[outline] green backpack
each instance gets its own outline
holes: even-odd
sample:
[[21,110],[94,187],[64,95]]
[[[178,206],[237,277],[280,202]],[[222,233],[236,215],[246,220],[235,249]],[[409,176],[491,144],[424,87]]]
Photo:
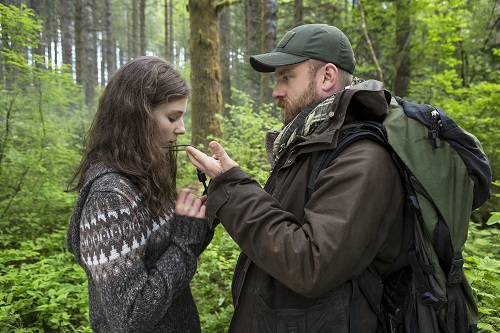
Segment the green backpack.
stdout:
[[335,149],[325,151],[315,160],[307,189],[312,192],[317,175],[325,167],[348,145],[360,139],[371,139],[387,148],[400,172],[406,191],[403,244],[399,257],[382,279],[384,286],[381,309],[375,306],[360,281],[353,281],[353,299],[351,311],[351,333],[357,332],[357,314],[355,301],[357,289],[367,298],[378,317],[385,332],[417,332],[428,333],[439,332],[454,333],[477,332],[478,311],[471,289],[464,275],[462,251],[467,237],[471,211],[481,206],[490,196],[492,179],[491,168],[479,142],[476,137],[459,127],[443,110],[429,105],[415,104],[398,97],[392,97],[388,114],[382,123],[372,122],[358,122],[343,127]]

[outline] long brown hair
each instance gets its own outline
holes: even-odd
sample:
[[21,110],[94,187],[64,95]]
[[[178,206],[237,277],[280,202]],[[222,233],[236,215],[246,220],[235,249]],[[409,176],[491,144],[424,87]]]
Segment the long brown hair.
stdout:
[[164,214],[170,210],[172,201],[176,196],[176,179],[177,167],[175,153],[162,151],[156,123],[152,110],[159,105],[189,97],[191,88],[170,63],[161,58],[153,56],[143,56],[135,59],[122,66],[110,79],[99,100],[98,107],[91,126],[85,138],[85,151],[81,162],[68,184],[67,192],[78,191],[83,187],[86,173],[92,165],[100,163],[128,176],[139,188],[147,205],[157,214]]

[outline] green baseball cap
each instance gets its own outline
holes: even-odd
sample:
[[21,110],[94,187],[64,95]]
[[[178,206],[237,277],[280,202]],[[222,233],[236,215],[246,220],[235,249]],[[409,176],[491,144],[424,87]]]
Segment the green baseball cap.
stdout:
[[256,55],[250,57],[250,64],[256,71],[263,72],[274,72],[276,67],[294,64],[306,61],[310,59],[315,59],[335,64],[338,67],[353,75],[356,63],[352,47],[346,35],[339,28],[325,24],[305,24],[297,27],[287,32],[283,37],[278,44],[275,52]]

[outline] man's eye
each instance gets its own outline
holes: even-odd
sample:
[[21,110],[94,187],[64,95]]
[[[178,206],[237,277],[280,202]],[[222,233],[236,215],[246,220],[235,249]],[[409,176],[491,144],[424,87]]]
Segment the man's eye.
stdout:
[[168,117],[169,121],[173,123],[178,119],[176,118]]

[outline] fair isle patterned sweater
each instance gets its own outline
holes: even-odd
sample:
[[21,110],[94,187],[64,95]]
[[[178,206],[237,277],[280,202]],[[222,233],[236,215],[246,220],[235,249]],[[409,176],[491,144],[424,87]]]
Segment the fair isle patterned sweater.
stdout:
[[197,266],[197,257],[213,238],[213,230],[209,230],[206,220],[174,214],[162,217],[156,216],[143,205],[138,188],[126,177],[111,169],[100,166],[94,168],[87,174],[86,182],[79,195],[67,230],[67,247],[87,273],[88,281],[90,321],[93,331],[109,333],[144,332],[181,333],[201,332],[199,316],[189,285]]

